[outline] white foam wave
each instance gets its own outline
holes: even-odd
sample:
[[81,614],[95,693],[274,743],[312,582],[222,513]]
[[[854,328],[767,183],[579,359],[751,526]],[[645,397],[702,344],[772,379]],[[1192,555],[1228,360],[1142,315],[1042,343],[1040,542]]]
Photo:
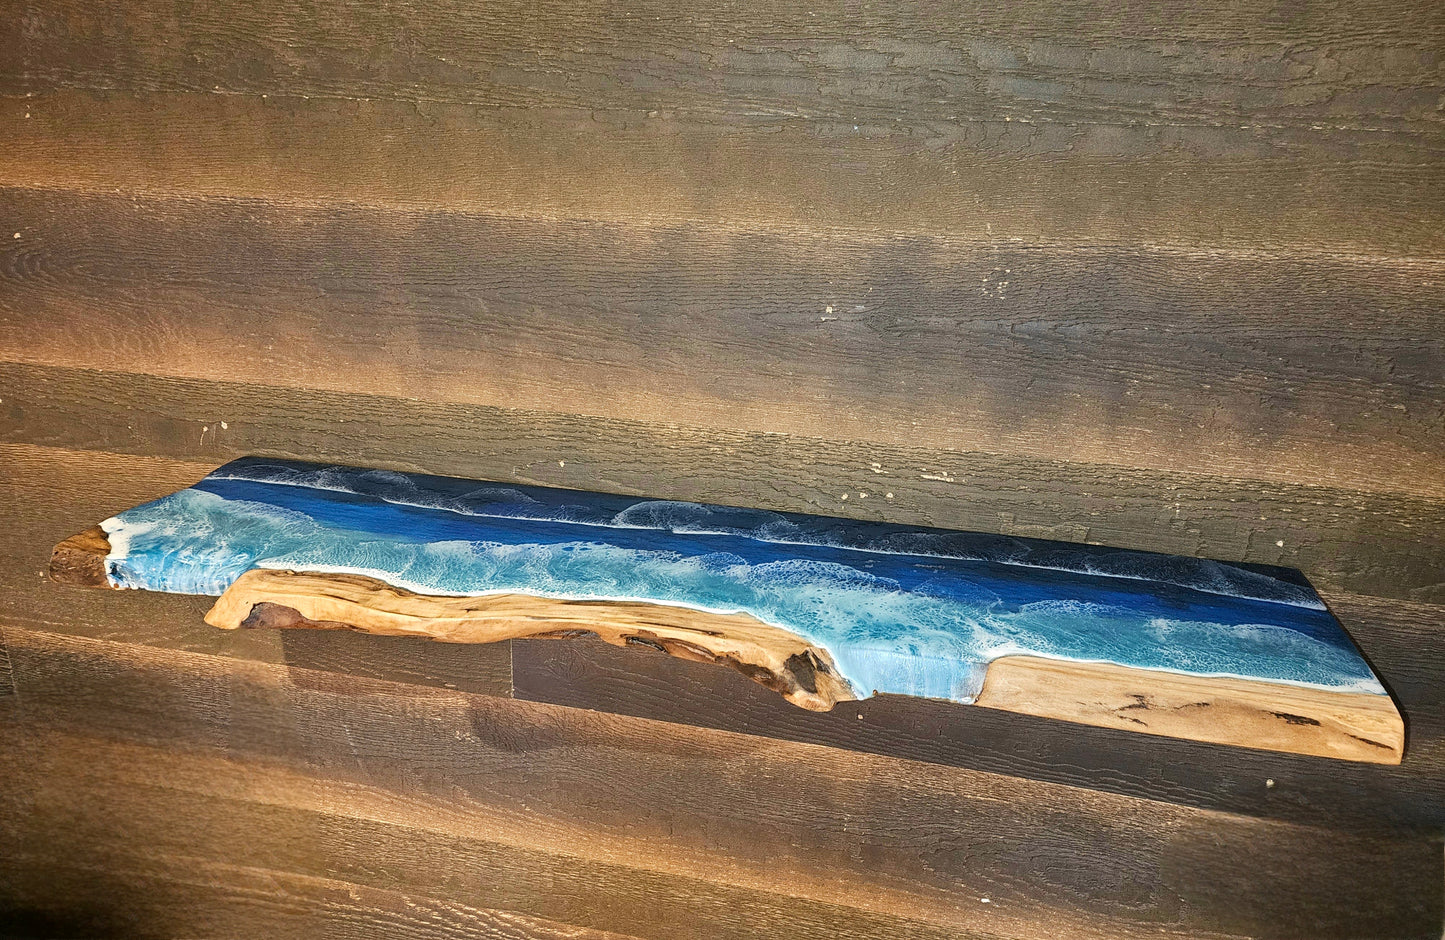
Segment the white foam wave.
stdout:
[[[544,544],[477,540],[415,541],[325,526],[303,513],[252,500],[231,499],[192,489],[107,520],[107,532],[115,535],[109,567],[116,584],[217,595],[251,567],[360,573],[421,593],[467,596],[512,593],[571,600],[642,601],[723,614],[743,612],[828,648],[845,679],[858,689],[969,700],[979,666],[1009,653],[1085,662],[1107,662],[1202,675],[1242,675],[1238,670],[1258,663],[1264,674],[1318,688],[1357,687],[1374,692],[1355,653],[1285,627],[1142,618],[1137,611],[1069,597],[1010,606],[989,590],[963,591],[956,575],[945,579],[953,591],[902,590],[896,581],[838,562],[794,558],[754,564],[731,552],[699,554],[621,547],[599,540]],[[1326,676],[1330,681],[1312,684],[1308,676]]]

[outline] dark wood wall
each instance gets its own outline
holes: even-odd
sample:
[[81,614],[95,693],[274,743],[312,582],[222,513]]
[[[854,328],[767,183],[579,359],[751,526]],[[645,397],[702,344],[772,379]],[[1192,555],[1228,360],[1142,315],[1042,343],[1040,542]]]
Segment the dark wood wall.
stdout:
[[[1279,3],[838,2],[592,3],[16,0],[0,16],[0,848],[0,934],[196,936],[795,937],[1439,937],[1445,865],[1445,8],[1422,0]],[[67,590],[40,577],[53,542],[248,452],[1078,540],[1299,567],[1316,583],[1395,693],[1410,728],[1401,768],[1366,767],[1139,737],[978,710],[872,704],[824,717],[792,712],[729,672],[636,653],[536,642],[469,649],[350,637],[220,633],[201,623],[204,599]]]

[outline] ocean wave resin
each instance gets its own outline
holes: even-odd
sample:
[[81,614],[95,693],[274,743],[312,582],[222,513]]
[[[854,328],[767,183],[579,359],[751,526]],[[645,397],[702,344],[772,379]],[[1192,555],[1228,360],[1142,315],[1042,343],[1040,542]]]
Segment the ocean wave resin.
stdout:
[[990,663],[1006,655],[1114,665],[1203,677],[1230,677],[1305,688],[1383,695],[1381,684],[1307,582],[1293,570],[1018,538],[526,486],[249,458],[229,463],[189,489],[122,513],[101,523],[111,548],[104,568],[112,586],[217,596],[251,568],[363,574],[424,595],[518,594],[557,599],[652,602],[723,614],[747,614],[825,649],[858,698],[881,692],[971,702],[977,696]]

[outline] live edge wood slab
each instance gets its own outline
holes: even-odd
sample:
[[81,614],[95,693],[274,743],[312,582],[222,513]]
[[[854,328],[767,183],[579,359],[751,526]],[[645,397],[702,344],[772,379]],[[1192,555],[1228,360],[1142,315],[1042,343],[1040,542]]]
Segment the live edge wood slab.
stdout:
[[220,595],[205,620],[216,627],[342,629],[474,644],[510,639],[587,637],[732,667],[805,709],[830,710],[836,703],[880,693],[946,699],[1020,713],[1170,737],[1377,763],[1400,762],[1405,732],[1397,709],[1352,643],[1298,572],[1080,545],[570,491],[247,458],[222,467],[193,487],[119,515],[55,546],[49,573],[54,581],[96,587],[125,587]]

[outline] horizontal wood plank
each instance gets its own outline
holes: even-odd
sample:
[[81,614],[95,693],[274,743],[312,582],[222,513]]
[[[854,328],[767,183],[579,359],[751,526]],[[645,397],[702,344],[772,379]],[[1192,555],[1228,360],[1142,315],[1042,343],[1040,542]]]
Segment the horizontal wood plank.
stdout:
[[422,638],[370,636],[346,632],[308,633],[304,636],[278,637],[286,664],[294,668],[293,681],[304,686],[318,672],[347,674],[398,683],[427,686],[485,695],[510,695],[510,643],[497,644],[498,650],[483,652],[469,646],[433,642]]
[[[255,864],[389,889],[400,883],[428,897],[464,891],[467,903],[601,929],[624,922],[648,936],[739,936],[779,930],[791,936],[1055,935],[1062,924],[1075,936],[1422,936],[1439,929],[1439,844],[1416,836],[1342,832],[1192,809],[1044,783],[620,717],[334,676],[329,689],[299,687],[277,666],[6,629],[19,694],[0,703],[35,739],[6,798],[28,800],[30,823],[68,817],[64,837],[104,847],[148,845],[157,857],[200,844],[231,864]],[[568,888],[549,892],[527,883],[548,869]]]
[[614,9],[572,0],[476,5],[457,0],[394,9],[351,3],[316,13],[290,0],[215,3],[200,10],[172,0],[129,0],[124,16],[99,14],[76,0],[33,2],[25,18],[0,25],[0,40],[21,53],[0,66],[0,90],[40,94],[58,88],[188,91],[441,101],[507,107],[686,112],[695,121],[781,122],[792,118],[911,131],[935,122],[1027,117],[1040,123],[1150,125],[1253,123],[1292,127],[1440,132],[1434,94],[1441,79],[1437,45],[1445,28],[1428,3],[1413,0],[1319,1],[1294,16],[1255,0],[1217,4],[1205,10],[1181,1],[1125,10],[1103,0],[1088,0],[1063,9],[1040,1],[1004,3],[994,0],[902,1],[883,9],[843,0],[790,8],[760,0],[730,0],[702,10],[649,0]]
[[[744,938],[783,929],[791,936],[820,940],[837,935],[885,938],[994,938],[1002,935],[971,928],[962,917],[946,929],[901,909],[895,915],[789,893],[786,880],[748,887],[704,880],[695,869],[639,869],[585,847],[558,848],[545,830],[530,841],[486,818],[495,807],[455,792],[448,795],[359,785],[355,780],[299,774],[264,763],[230,763],[149,747],[128,746],[53,733],[38,735],[41,768],[74,775],[77,783],[24,779],[21,792],[50,816],[68,815],[63,836],[100,854],[100,866],[118,873],[123,888],[97,904],[140,907],[124,883],[149,869],[200,862],[193,883],[210,876],[215,895],[246,884],[245,872],[275,870],[281,885],[319,881],[340,882],[363,898],[376,891],[411,898],[421,911],[503,905],[519,920],[623,925],[642,938]],[[57,886],[43,881],[76,865],[38,831],[16,833],[32,874],[33,896],[54,902]],[[156,788],[136,767],[165,767],[172,784]],[[126,788],[97,807],[89,787]],[[340,912],[321,909],[315,917],[352,927]],[[164,896],[169,884],[138,885]],[[396,763],[411,767],[417,757],[403,754]],[[604,837],[581,830],[575,837],[594,841]],[[430,775],[447,772],[424,758]],[[1042,936],[1028,929],[1003,936]]]
[[[568,925],[512,912],[487,909],[398,889],[383,889],[318,875],[301,875],[260,865],[240,865],[223,858],[207,842],[220,829],[236,830],[259,821],[219,802],[184,805],[162,792],[149,807],[135,807],[152,825],[106,827],[90,820],[83,849],[74,842],[84,824],[75,819],[61,837],[45,839],[21,826],[6,827],[13,846],[0,861],[0,938],[23,940],[39,937],[139,938],[189,936],[260,936],[306,940],[321,938],[415,938],[419,940],[629,940],[624,935]],[[165,852],[139,850],[121,840],[127,837],[156,842],[155,812],[169,809],[208,812],[212,823],[195,844]],[[45,811],[83,818],[93,798],[72,791],[46,793]],[[42,745],[57,751],[66,747],[92,759],[98,750],[92,743],[49,738]],[[99,785],[118,783],[114,766],[110,777],[92,767],[86,779]],[[141,760],[158,755],[141,752],[126,756]],[[277,832],[261,844],[273,849]]]
[[573,0],[478,7],[457,1],[384,9],[351,4],[319,15],[287,0],[196,8],[166,0],[135,0],[122,16],[95,14],[73,0],[49,0],[0,25],[0,41],[16,52],[0,70],[9,140],[1,164],[5,178],[106,188],[142,179],[161,189],[479,206],[524,213],[830,224],[1072,241],[1327,245],[1386,254],[1438,253],[1445,192],[1433,167],[1442,149],[1440,44],[1445,28],[1426,2],[1322,3],[1290,16],[1255,1],[1201,9],[1178,3],[1126,13],[1096,1],[1062,12],[1048,3],[907,2],[882,11],[847,0],[789,8],[754,0],[696,10],[658,0],[613,11]]
[[[508,481],[1114,545],[1127,548],[1298,567],[1320,588],[1428,601],[1445,599],[1445,501],[1409,496],[971,453],[762,433],[736,432],[510,409],[433,403],[395,398],[0,363],[0,442],[45,446],[37,455],[75,450],[70,472],[85,474],[83,452],[154,455],[190,461],[192,469],[158,480],[147,499],[185,486],[231,458],[256,454]],[[70,515],[27,546],[40,570],[53,544],[138,501],[117,500]],[[119,459],[106,472],[127,472]]]
[[750,431],[776,432],[1445,497],[1445,262],[1308,253],[1193,251],[1135,247],[1063,248],[943,237],[740,230],[696,224],[652,226],[524,220],[460,212],[279,205],[271,201],[153,198],[10,188],[0,192],[11,233],[0,241],[0,356],[23,362],[388,395]]
[[0,153],[0,181],[14,185],[92,190],[268,198],[305,203],[340,201],[391,206],[463,209],[529,217],[675,223],[697,220],[747,227],[843,228],[888,233],[945,233],[978,239],[1078,245],[1137,244],[1254,249],[1309,248],[1378,256],[1441,257],[1445,195],[1433,136],[1420,146],[1369,130],[1334,131],[1323,146],[1314,130],[1286,131],[1274,142],[1257,127],[1177,129],[1090,127],[1077,139],[1073,128],[1016,121],[947,124],[949,137],[937,141],[800,124],[760,128],[697,124],[659,113],[604,114],[585,109],[507,108],[410,101],[192,94],[61,91],[37,97],[0,97],[8,144]]

